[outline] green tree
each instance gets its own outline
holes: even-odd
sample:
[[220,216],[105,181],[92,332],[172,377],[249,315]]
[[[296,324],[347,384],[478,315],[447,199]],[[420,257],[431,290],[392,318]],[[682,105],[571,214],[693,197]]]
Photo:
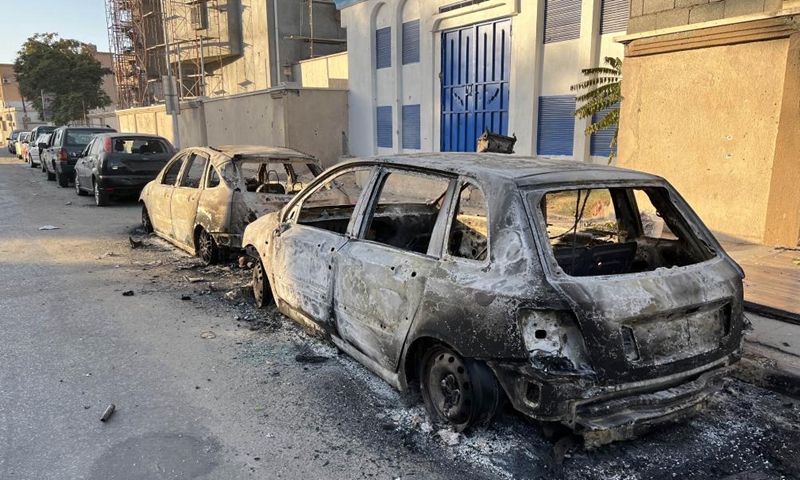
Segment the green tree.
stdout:
[[612,151],[608,161],[609,165],[614,158],[618,135],[620,109],[619,104],[623,99],[621,95],[622,67],[622,60],[618,58],[607,57],[603,60],[606,66],[580,70],[589,79],[570,87],[571,91],[585,92],[576,97],[576,102],[584,104],[572,113],[579,118],[591,118],[604,110],[611,108],[603,117],[592,123],[585,130],[585,134],[590,135],[600,130],[613,127],[614,132],[610,146]]
[[19,52],[14,64],[14,68],[22,96],[31,102],[41,118],[44,118],[41,94],[42,90],[55,95],[51,108],[53,115],[53,122],[58,125],[66,124],[83,118],[85,111],[110,105],[112,101],[102,88],[104,76],[114,73],[104,66],[93,56],[96,51],[94,47],[76,40],[59,38],[56,33],[35,34],[25,42]]

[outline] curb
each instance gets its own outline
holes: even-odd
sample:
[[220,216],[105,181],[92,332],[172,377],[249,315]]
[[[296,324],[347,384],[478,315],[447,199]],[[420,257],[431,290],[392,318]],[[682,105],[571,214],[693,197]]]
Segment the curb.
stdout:
[[800,325],[800,314],[794,313],[768,306],[747,301],[744,301],[743,305],[746,312],[750,312],[761,316],[790,323],[797,325]]
[[760,344],[744,341],[744,354],[741,360],[737,363],[733,373],[734,377],[745,382],[789,396],[800,399],[800,358]]

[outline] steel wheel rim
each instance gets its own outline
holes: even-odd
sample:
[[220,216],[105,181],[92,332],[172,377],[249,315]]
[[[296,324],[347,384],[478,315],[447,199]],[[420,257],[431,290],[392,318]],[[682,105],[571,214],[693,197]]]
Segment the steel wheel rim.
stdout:
[[442,350],[432,359],[427,380],[427,384],[430,400],[439,415],[451,424],[460,425],[467,423],[472,416],[474,401],[471,387],[472,383],[466,367],[461,359],[453,353]]
[[203,230],[200,234],[199,238],[200,256],[202,260],[206,263],[210,262],[212,257],[213,239]]

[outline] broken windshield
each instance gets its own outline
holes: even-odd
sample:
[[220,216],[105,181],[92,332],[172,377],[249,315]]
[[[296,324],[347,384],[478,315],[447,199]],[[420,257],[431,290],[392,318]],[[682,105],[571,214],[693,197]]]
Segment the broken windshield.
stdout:
[[537,206],[546,227],[547,238],[552,254],[564,274],[576,276],[620,275],[695,264],[712,258],[715,254],[697,238],[678,209],[670,200],[668,191],[663,187],[613,188],[579,188],[546,192]]
[[222,175],[226,182],[234,188],[238,187],[249,192],[253,192],[286,195],[292,195],[302,190],[307,185],[321,172],[321,168],[312,162],[306,163],[289,163],[267,160],[244,160],[246,161],[226,163],[222,170]]

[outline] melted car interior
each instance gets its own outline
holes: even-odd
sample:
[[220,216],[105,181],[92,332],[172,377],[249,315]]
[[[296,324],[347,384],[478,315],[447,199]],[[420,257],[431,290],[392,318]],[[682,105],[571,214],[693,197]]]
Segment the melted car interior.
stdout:
[[695,264],[712,258],[715,253],[708,245],[697,238],[682,215],[670,200],[666,189],[658,187],[642,188],[602,188],[553,191],[545,194],[539,206],[547,227],[547,233],[554,256],[559,266],[567,275],[578,276],[616,275],[652,271],[661,268],[670,268]]

